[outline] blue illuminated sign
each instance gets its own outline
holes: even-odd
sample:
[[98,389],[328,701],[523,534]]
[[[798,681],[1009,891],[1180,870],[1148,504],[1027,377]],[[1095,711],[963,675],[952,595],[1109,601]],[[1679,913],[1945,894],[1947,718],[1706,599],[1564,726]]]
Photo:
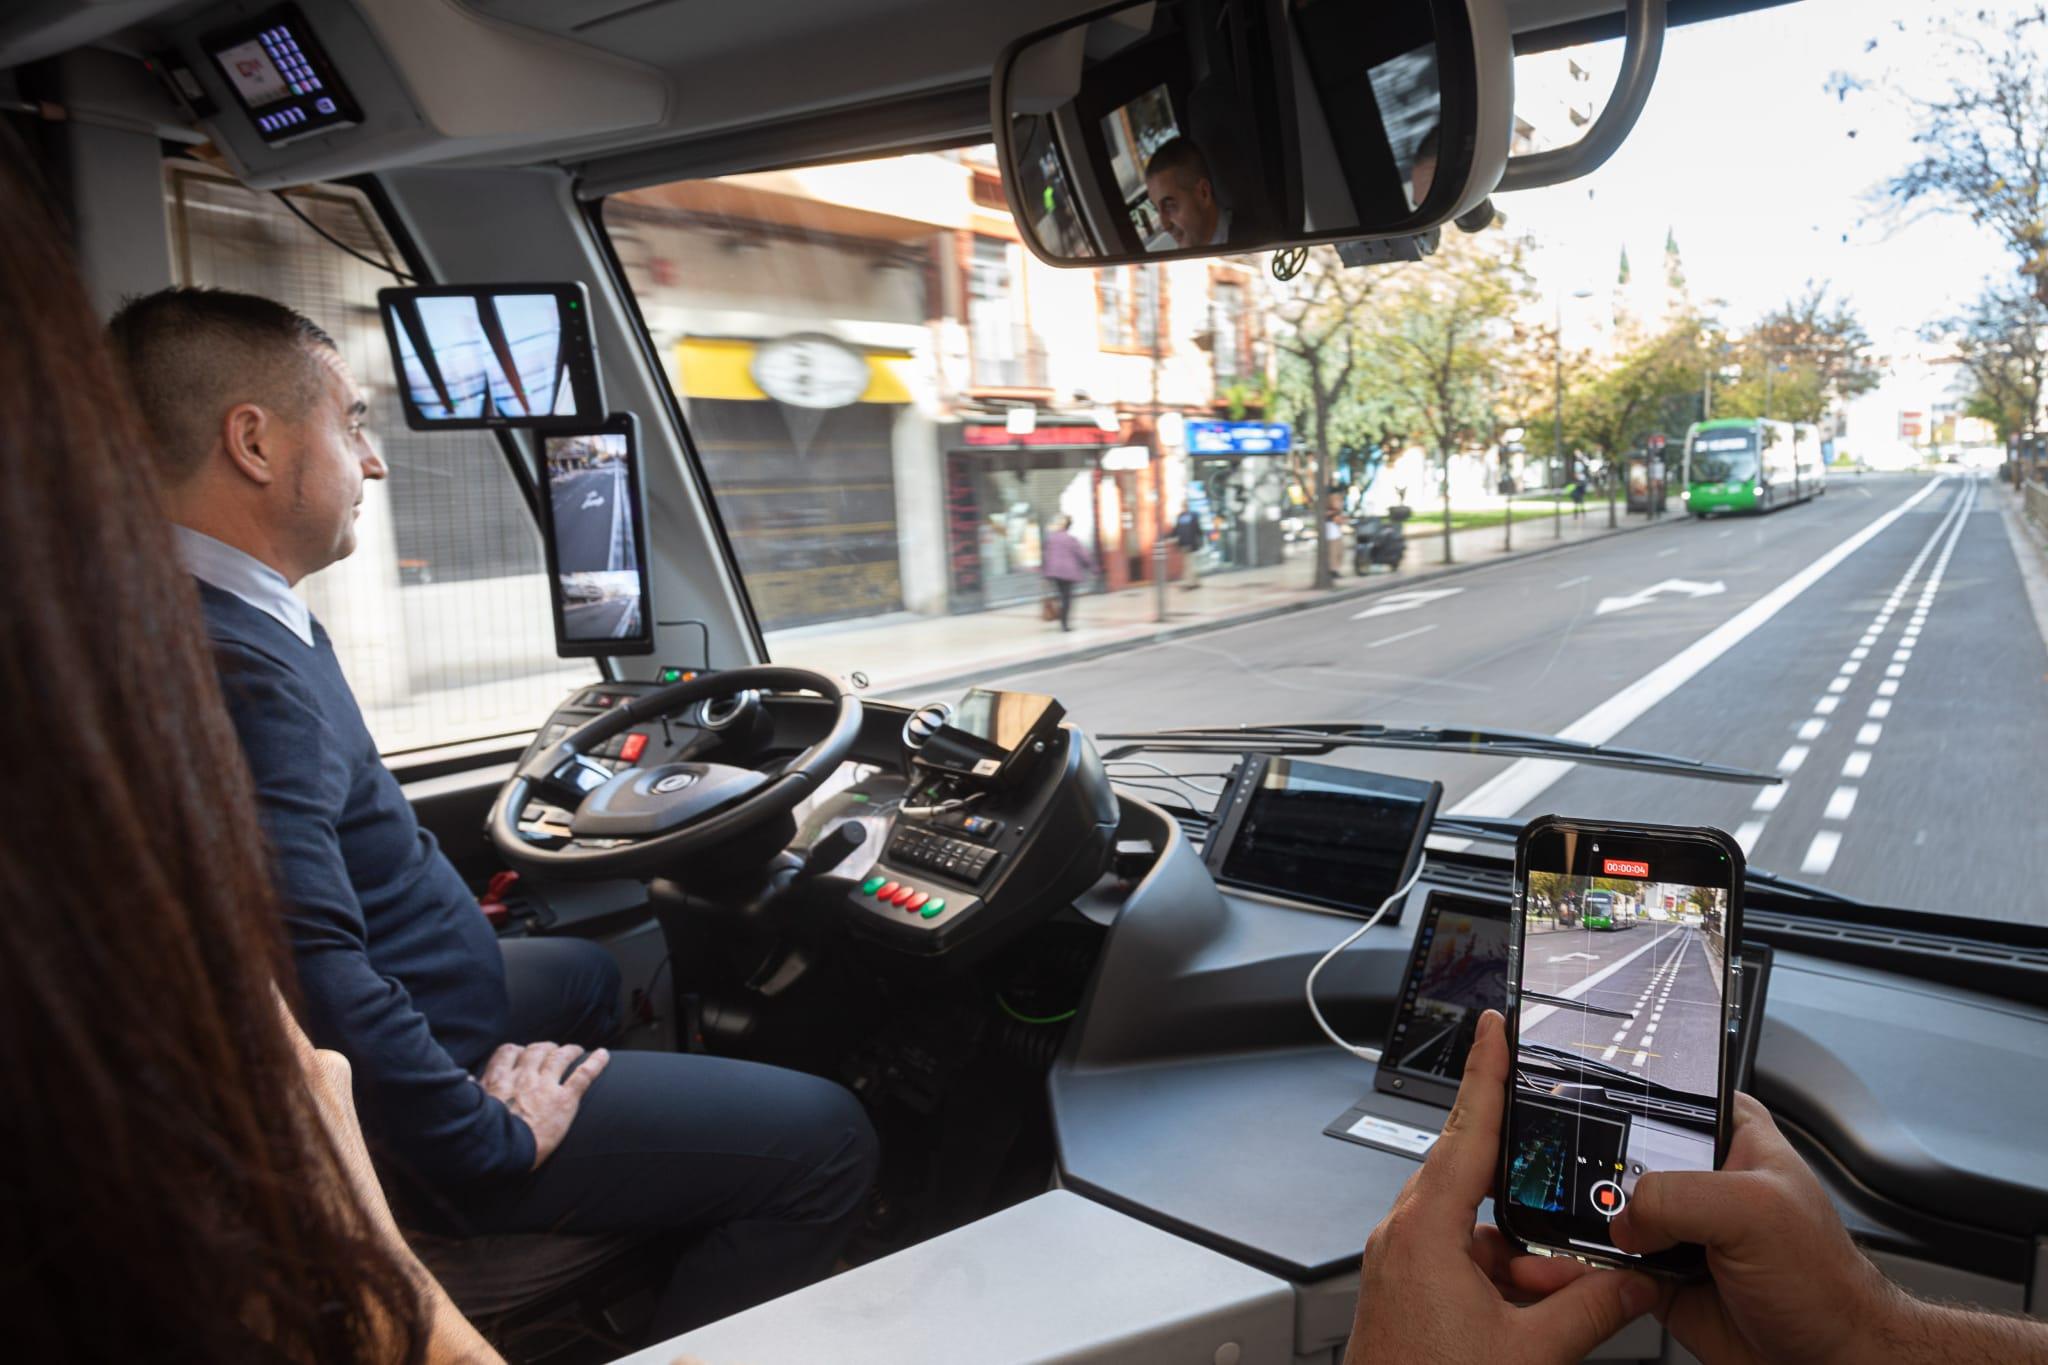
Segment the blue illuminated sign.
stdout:
[[1292,428],[1289,423],[1245,421],[1188,421],[1185,425],[1187,447],[1191,456],[1230,456],[1276,454],[1291,451]]

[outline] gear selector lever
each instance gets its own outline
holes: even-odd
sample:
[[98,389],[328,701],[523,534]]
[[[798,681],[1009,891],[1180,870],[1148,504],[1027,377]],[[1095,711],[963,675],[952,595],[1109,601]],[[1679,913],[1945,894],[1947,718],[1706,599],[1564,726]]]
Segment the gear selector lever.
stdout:
[[849,820],[838,825],[812,845],[796,875],[796,880],[805,880],[826,874],[843,862],[866,839],[866,832],[858,822]]

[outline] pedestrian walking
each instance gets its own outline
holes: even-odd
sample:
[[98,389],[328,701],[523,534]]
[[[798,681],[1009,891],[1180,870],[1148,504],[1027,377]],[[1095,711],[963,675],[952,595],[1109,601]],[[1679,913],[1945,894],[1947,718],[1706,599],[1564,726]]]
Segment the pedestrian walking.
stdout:
[[1582,520],[1585,516],[1586,478],[1585,470],[1581,467],[1576,472],[1571,491],[1574,521]]
[[1205,538],[1200,519],[1191,507],[1184,507],[1174,526],[1174,537],[1183,557],[1184,588],[1192,590],[1200,585],[1200,555]]
[[1334,580],[1339,574],[1344,556],[1344,547],[1346,539],[1346,522],[1341,512],[1333,508],[1327,512],[1324,533],[1324,543],[1330,575]]
[[1052,587],[1057,599],[1057,619],[1063,631],[1070,631],[1072,600],[1078,585],[1096,574],[1096,562],[1087,549],[1071,532],[1072,517],[1063,515],[1056,520],[1044,541],[1042,573]]

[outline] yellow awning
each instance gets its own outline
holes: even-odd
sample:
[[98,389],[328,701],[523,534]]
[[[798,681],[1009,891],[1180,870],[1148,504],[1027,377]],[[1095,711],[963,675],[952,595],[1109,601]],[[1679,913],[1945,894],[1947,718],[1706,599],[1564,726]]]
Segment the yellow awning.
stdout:
[[[766,401],[768,396],[756,384],[751,371],[756,342],[721,338],[685,338],[677,344],[677,368],[684,397]],[[913,400],[904,374],[912,353],[904,349],[864,348],[871,380],[857,402],[905,405]]]

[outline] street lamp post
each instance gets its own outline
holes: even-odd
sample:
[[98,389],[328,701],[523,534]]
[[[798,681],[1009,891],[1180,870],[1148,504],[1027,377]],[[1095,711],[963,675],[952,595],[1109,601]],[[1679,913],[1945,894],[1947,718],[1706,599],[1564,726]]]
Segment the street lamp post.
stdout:
[[1553,511],[1554,538],[1562,540],[1562,521],[1561,504],[1557,493],[1564,469],[1564,446],[1562,428],[1562,325],[1561,296],[1554,296],[1554,356],[1555,366],[1554,449],[1553,471],[1551,480]]

